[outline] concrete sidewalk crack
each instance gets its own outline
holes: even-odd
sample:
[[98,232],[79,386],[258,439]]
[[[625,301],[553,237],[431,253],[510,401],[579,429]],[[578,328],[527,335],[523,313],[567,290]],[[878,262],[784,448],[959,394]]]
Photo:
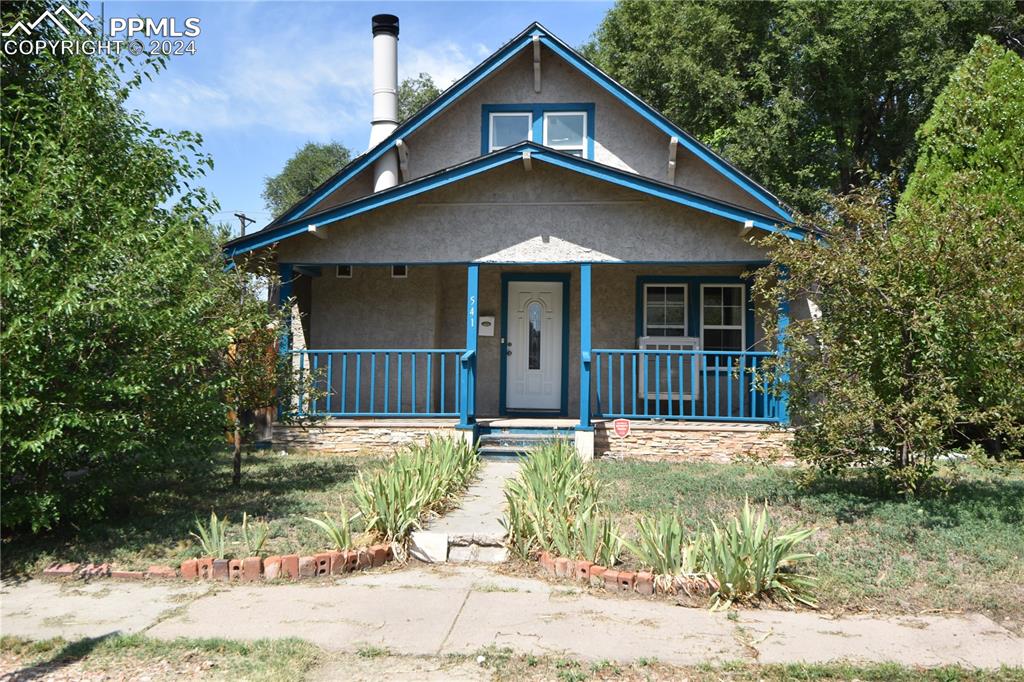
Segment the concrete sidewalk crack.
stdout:
[[152,622],[139,630],[139,634],[146,634],[153,628],[172,618],[183,615],[187,612],[189,607],[195,602],[214,593],[217,590],[211,589],[207,589],[191,595],[186,595],[186,600],[172,608],[160,612]]
[[463,600],[444,637],[437,651],[437,655],[441,655],[449,638],[455,627],[464,609],[469,597],[472,593],[472,589],[467,590]]

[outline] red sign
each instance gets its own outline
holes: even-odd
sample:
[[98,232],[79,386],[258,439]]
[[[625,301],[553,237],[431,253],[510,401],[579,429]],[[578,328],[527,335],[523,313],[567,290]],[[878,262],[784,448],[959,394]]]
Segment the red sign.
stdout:
[[616,435],[621,438],[625,438],[630,434],[631,428],[631,422],[627,419],[617,419],[613,421],[613,428]]

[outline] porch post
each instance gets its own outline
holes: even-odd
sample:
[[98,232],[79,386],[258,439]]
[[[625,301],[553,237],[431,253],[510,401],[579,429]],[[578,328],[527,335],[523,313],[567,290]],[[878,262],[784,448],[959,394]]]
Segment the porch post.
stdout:
[[579,395],[580,403],[580,415],[579,428],[583,430],[589,430],[591,426],[590,406],[591,368],[591,353],[592,349],[591,328],[591,266],[588,262],[580,265],[580,339],[581,355]]
[[[291,298],[293,289],[294,270],[292,264],[278,264],[279,275],[278,302],[279,306],[284,306],[289,298]],[[291,348],[291,315],[289,310],[279,341],[279,352],[283,355],[287,353]]]
[[[783,298],[778,302],[778,318],[776,352],[781,359],[785,351],[785,338],[789,322],[789,301]],[[777,406],[779,423],[783,425],[789,425],[788,404],[789,398],[788,391],[785,386],[789,380],[789,375],[786,371],[778,377],[783,386],[778,398]],[[779,266],[779,280],[786,280],[788,276],[788,269],[784,266]]]
[[460,364],[460,428],[471,428],[475,420],[476,357],[477,347],[477,317],[479,281],[479,265],[471,263],[467,266],[466,333],[466,349]]
[[[279,264],[278,269],[279,278],[278,291],[278,306],[285,306],[288,300],[292,296],[294,273],[292,264]],[[289,362],[288,354],[291,349],[292,336],[291,331],[291,311],[289,306],[288,314],[284,319],[282,328],[279,337],[279,355]],[[280,420],[287,407],[281,400],[279,395],[277,407],[277,416]]]

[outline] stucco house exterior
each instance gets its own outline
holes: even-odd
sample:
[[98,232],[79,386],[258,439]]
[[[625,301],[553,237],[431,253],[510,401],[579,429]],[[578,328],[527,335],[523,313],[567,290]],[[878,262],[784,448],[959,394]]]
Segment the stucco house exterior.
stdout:
[[[231,259],[270,249],[281,273],[280,301],[294,300],[293,325],[281,345],[299,371],[316,370],[326,395],[293,407],[322,419],[312,426],[276,426],[275,444],[344,451],[417,439],[434,432],[457,432],[499,452],[557,431],[573,438],[582,453],[722,459],[786,440],[786,433],[769,427],[787,423],[786,400],[754,377],[755,370],[778,349],[778,339],[765,338],[745,274],[770,264],[760,239],[774,232],[805,239],[786,207],[765,189],[605,74],[537,22],[530,25],[411,118],[397,124],[397,17],[380,14],[373,19],[374,103],[370,148],[271,224],[226,245]],[[784,322],[790,305],[780,303]]]

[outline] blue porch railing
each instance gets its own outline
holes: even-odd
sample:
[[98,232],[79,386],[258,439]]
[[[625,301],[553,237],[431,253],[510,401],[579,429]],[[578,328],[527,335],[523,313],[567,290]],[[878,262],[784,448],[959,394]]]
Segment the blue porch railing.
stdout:
[[314,396],[298,397],[298,416],[368,417],[459,417],[462,394],[466,389],[465,349],[315,349],[287,351],[293,359],[293,368],[302,375],[314,377]]
[[774,353],[751,351],[647,350],[623,349],[594,349],[591,354],[596,416],[611,418],[759,422],[785,422],[784,405],[759,370]]

